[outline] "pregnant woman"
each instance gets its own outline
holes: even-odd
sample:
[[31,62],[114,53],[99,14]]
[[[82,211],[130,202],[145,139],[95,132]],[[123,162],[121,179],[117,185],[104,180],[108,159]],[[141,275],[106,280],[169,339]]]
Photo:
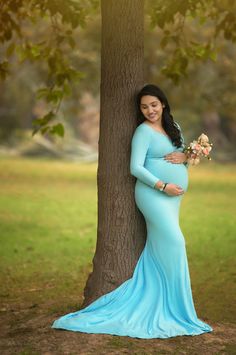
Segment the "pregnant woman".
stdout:
[[137,178],[135,188],[135,200],[146,221],[147,233],[146,243],[134,270],[133,276],[114,290],[100,297],[84,309],[65,315],[55,321],[51,327],[89,333],[102,333],[142,338],[166,338],[183,335],[197,335],[214,330],[210,326],[198,318],[193,303],[189,271],[184,238],[179,225],[179,213],[180,203],[188,185],[188,174],[186,156],[183,152],[183,139],[179,125],[174,122],[167,99],[162,91],[156,85],[146,85],[137,96],[139,125],[136,129],[132,138],[130,166],[131,174]]

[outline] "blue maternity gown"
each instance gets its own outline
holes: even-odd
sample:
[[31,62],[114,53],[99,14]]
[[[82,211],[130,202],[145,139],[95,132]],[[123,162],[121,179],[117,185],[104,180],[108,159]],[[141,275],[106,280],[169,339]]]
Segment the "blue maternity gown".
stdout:
[[124,282],[114,290],[100,297],[84,309],[65,315],[54,321],[52,328],[56,328],[88,333],[101,333],[142,338],[166,338],[184,335],[197,335],[214,330],[210,326],[198,318],[193,303],[187,257],[184,238],[179,225],[179,209],[182,196],[169,196],[164,192],[154,189],[154,185],[160,179],[165,182],[178,184],[186,191],[188,184],[188,167],[184,164],[173,164],[163,159],[165,155],[174,151],[182,151],[184,148],[175,148],[168,136],[156,131],[145,123],[143,123],[136,128],[132,140],[130,167],[130,173],[137,178],[135,186],[135,202],[145,218],[147,229],[147,236],[146,243],[137,263],[132,277]]

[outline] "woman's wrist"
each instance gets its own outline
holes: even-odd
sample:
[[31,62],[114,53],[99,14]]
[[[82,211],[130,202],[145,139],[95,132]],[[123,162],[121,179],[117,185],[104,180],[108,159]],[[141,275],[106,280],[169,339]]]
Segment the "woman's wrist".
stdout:
[[164,185],[164,182],[160,180],[155,184],[155,188],[159,190],[160,190],[160,187],[161,189]]
[[160,180],[156,183],[155,188],[158,189],[160,191],[164,191],[167,185],[168,184]]

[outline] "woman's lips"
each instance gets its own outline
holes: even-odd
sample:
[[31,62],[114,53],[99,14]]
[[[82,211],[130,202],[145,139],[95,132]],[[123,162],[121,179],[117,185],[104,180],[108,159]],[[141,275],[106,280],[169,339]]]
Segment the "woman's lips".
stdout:
[[151,114],[147,117],[152,118],[153,118],[157,115],[155,114]]

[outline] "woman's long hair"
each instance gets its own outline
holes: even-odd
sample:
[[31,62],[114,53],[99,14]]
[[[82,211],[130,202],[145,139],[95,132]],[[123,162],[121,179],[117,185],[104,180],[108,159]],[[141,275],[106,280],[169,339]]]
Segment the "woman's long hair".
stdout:
[[170,138],[173,144],[177,147],[181,147],[182,143],[181,134],[179,129],[172,116],[170,111],[170,107],[167,99],[165,95],[161,89],[157,86],[152,84],[147,84],[149,85],[145,85],[137,95],[136,101],[137,107],[138,120],[138,124],[140,124],[146,120],[146,119],[142,112],[140,108],[141,98],[144,96],[148,95],[153,96],[158,98],[165,107],[163,108],[162,119],[162,126],[165,131]]

